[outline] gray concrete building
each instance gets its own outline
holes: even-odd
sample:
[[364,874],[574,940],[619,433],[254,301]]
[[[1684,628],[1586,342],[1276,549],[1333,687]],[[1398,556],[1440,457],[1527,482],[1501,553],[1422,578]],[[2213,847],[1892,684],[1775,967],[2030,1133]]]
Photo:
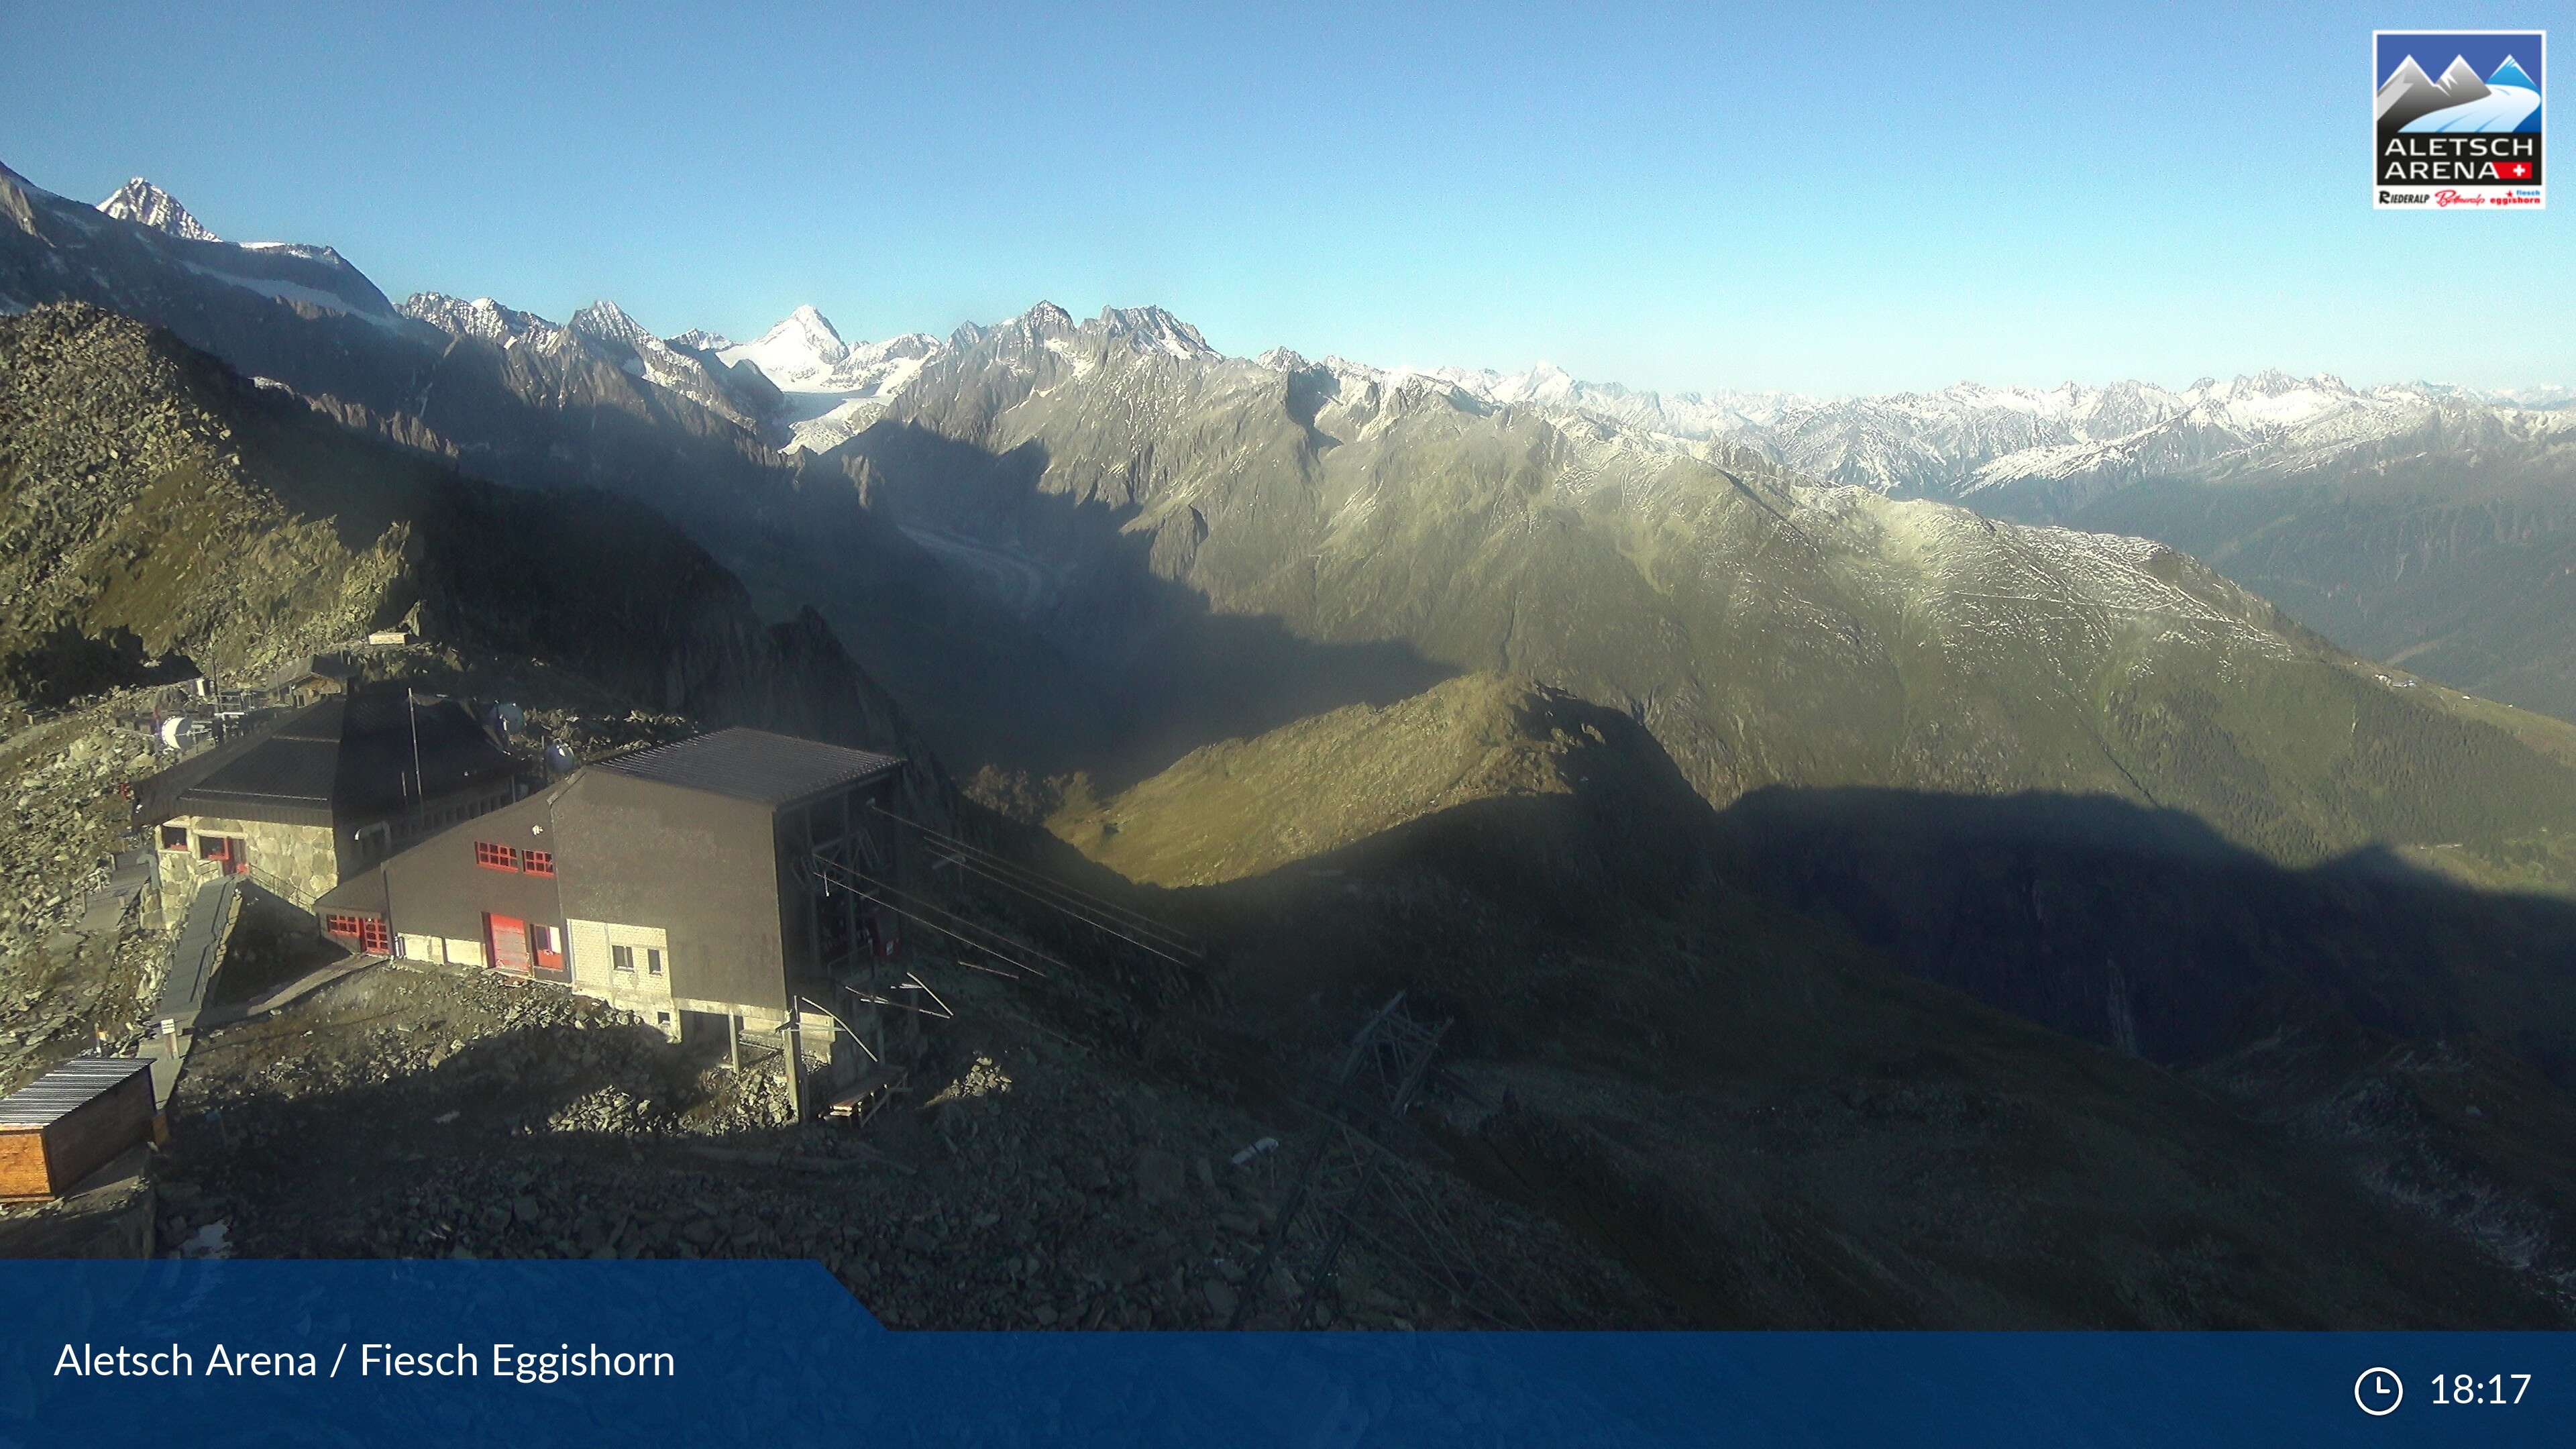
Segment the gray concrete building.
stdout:
[[[823,889],[810,865],[818,855],[882,878],[895,876],[899,833],[876,807],[891,807],[900,759],[751,729],[730,729],[592,764],[516,802],[440,831],[324,893],[315,908],[326,931],[345,940],[389,940],[401,957],[469,966],[562,986],[633,1012],[679,1041],[701,1032],[769,1032],[838,999],[838,987],[892,940],[891,925],[850,892]],[[850,1015],[814,1017],[806,1027],[826,1037]]]

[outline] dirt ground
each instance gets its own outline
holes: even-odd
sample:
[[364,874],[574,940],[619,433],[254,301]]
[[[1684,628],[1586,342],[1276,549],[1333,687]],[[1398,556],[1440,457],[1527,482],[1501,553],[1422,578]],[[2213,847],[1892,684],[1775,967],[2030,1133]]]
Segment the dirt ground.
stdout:
[[[964,972],[933,980],[960,1016],[942,1024],[909,1089],[861,1127],[832,1121],[785,1127],[775,1054],[729,1071],[719,1049],[680,1048],[598,1003],[477,973],[388,962],[334,983],[275,1014],[202,1037],[172,1108],[174,1143],[162,1162],[160,1241],[174,1245],[219,1222],[238,1256],[812,1257],[825,1263],[885,1322],[951,1328],[1195,1328],[1222,1324],[1243,1292],[1298,1135],[1292,1129],[1114,1060],[1044,1022],[1043,1004]],[[1452,1207],[1480,1241],[1505,1245],[1514,1291],[1549,1323],[1574,1326],[1660,1321],[1653,1294],[1540,1217],[1456,1187]],[[1463,1325],[1471,1321],[1430,1286],[1354,1244],[1324,1318],[1341,1326]],[[1287,1144],[1237,1168],[1231,1156],[1265,1136]]]

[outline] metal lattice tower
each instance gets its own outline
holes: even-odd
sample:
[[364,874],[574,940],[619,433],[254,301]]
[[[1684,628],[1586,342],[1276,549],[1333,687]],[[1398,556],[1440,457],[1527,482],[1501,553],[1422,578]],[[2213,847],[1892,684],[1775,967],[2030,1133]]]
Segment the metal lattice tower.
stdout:
[[1227,1327],[1244,1328],[1257,1313],[1276,1271],[1292,1273],[1298,1296],[1285,1327],[1307,1327],[1347,1243],[1356,1236],[1383,1260],[1407,1267],[1444,1290],[1456,1306],[1499,1326],[1530,1326],[1532,1320],[1508,1293],[1481,1273],[1466,1239],[1448,1220],[1426,1171],[1393,1148],[1414,1135],[1405,1120],[1429,1077],[1450,1023],[1425,1024],[1409,1014],[1400,992],[1366,1022],[1311,1106],[1319,1118],[1315,1140],[1301,1161]]

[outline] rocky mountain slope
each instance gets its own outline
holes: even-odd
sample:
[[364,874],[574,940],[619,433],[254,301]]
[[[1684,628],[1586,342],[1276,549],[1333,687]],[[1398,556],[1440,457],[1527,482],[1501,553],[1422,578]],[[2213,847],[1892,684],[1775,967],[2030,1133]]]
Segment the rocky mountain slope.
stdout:
[[[778,404],[779,392],[757,369],[654,337],[609,303],[561,324],[491,301],[422,294],[398,309],[331,249],[293,244],[229,244],[173,232],[53,195],[0,167],[0,316],[46,301],[85,301],[169,330],[245,374],[289,389],[343,422],[515,488],[597,488],[639,501],[678,524],[748,586],[760,614],[780,623],[818,606],[867,671],[922,702],[923,718],[942,744],[964,757],[988,755],[990,723],[1025,708],[1019,696],[974,687],[991,676],[1044,681],[1070,737],[1096,738],[1104,728],[1085,681],[960,580],[960,569],[850,502],[859,484],[845,470],[773,451],[766,440],[787,441],[784,423],[748,419]],[[912,687],[944,675],[960,686],[936,693]]]
[[[2565,1095],[2497,1042],[2547,1016],[2561,1041],[2572,1018],[2531,960],[2518,1005],[2485,1011],[2514,954],[2576,938],[2570,910],[2508,924],[2480,897],[2389,873],[2359,902],[2347,877],[2289,877],[2209,847],[2189,876],[2139,835],[2175,822],[2109,821],[2079,840],[2082,801],[1996,803],[2057,819],[2056,834],[1963,827],[1939,796],[1893,801],[1858,834],[1828,834],[1793,792],[1767,792],[1715,813],[1631,718],[1522,681],[1466,676],[1383,711],[1359,706],[1195,753],[1133,789],[1057,812],[1054,832],[1119,872],[1187,884],[1174,904],[1230,945],[1224,982],[1245,1022],[1324,1037],[1358,1005],[1400,985],[1458,1023],[1460,1069],[1484,1097],[1448,1104],[1444,1139],[1474,1181],[1548,1212],[1678,1298],[1699,1325],[2300,1323],[2567,1310],[2576,1262]],[[2462,1263],[2489,1286],[2453,1303],[2410,1265]],[[1951,989],[1912,985],[1890,968],[1938,978],[2100,1046],[1979,1009]],[[2429,936],[2456,949],[2419,958]]]
[[1049,641],[1121,685],[1141,774],[1209,740],[1252,733],[1359,699],[1381,704],[1460,671],[1524,674],[1629,715],[1651,730],[1706,800],[1722,805],[1763,786],[1902,788],[1971,795],[2040,790],[2188,810],[2234,844],[2298,865],[2373,845],[2450,849],[2501,879],[2571,880],[2564,830],[2576,819],[2569,729],[2491,709],[2353,659],[2189,557],[2134,539],[2011,525],[1953,507],[1813,484],[1724,442],[1675,447],[1610,424],[1497,405],[1437,378],[1373,376],[1330,365],[1240,362],[1176,346],[1169,319],[1112,315],[1081,324],[1045,307],[1001,327],[960,334],[871,430],[845,446],[872,510],[1020,560],[1046,584],[1032,615]]
[[115,685],[114,660],[182,654],[199,667],[237,678],[412,616],[442,642],[486,654],[538,659],[649,705],[720,722],[771,724],[890,749],[920,762],[924,792],[939,791],[929,752],[898,708],[846,655],[817,615],[765,626],[740,582],[665,520],[599,493],[511,491],[464,476],[439,460],[349,431],[289,392],[256,384],[166,334],[89,306],[52,304],[0,322],[0,531],[0,661],[31,660],[8,673],[33,678],[60,640],[84,641]]
[[1450,371],[1440,376],[1495,404],[1538,407],[1682,439],[1725,439],[1810,476],[1897,496],[1958,501],[1997,518],[2136,534],[2182,549],[2360,654],[2402,662],[2460,688],[2561,716],[2576,716],[2576,655],[2559,620],[2576,602],[2576,422],[2565,387],[2488,393],[2424,383],[2357,388],[2333,377],[2296,378],[2276,371],[2171,390],[2138,381],[2038,389],[1961,385],[1935,393],[1825,400],[1773,395],[1661,396],[1577,381],[1551,368],[1515,375]]
[[[1453,393],[1485,408],[1529,410],[1576,432],[1605,427],[1672,447],[1729,443],[1805,476],[1904,498],[1960,502],[1992,517],[2153,537],[2200,559],[2352,650],[2408,663],[2460,688],[2563,716],[2576,715],[2576,656],[2548,621],[2567,610],[2576,581],[2576,426],[2564,387],[2483,392],[2424,383],[2357,388],[2333,377],[2297,378],[2276,371],[2171,389],[2139,381],[2045,389],[1960,385],[1937,392],[1829,400],[1774,393],[1662,394],[1579,380],[1552,366],[1511,374],[1457,368],[1387,369],[1275,351],[1259,360],[1284,372],[1315,368],[1349,391]],[[932,363],[983,334],[975,328],[943,343],[916,335],[852,347],[808,308],[726,357],[756,360],[811,387],[780,413],[796,448],[824,452],[863,431]],[[1195,333],[1168,332],[1178,355],[1220,361]]]

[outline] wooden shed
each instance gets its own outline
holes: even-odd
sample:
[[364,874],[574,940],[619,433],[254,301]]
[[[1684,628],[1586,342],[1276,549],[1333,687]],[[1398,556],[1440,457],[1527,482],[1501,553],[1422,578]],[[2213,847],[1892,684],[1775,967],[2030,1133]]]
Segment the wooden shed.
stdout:
[[70,1061],[0,1102],[0,1202],[56,1198],[135,1145],[155,1138],[157,1117],[149,1058],[82,1057]]

